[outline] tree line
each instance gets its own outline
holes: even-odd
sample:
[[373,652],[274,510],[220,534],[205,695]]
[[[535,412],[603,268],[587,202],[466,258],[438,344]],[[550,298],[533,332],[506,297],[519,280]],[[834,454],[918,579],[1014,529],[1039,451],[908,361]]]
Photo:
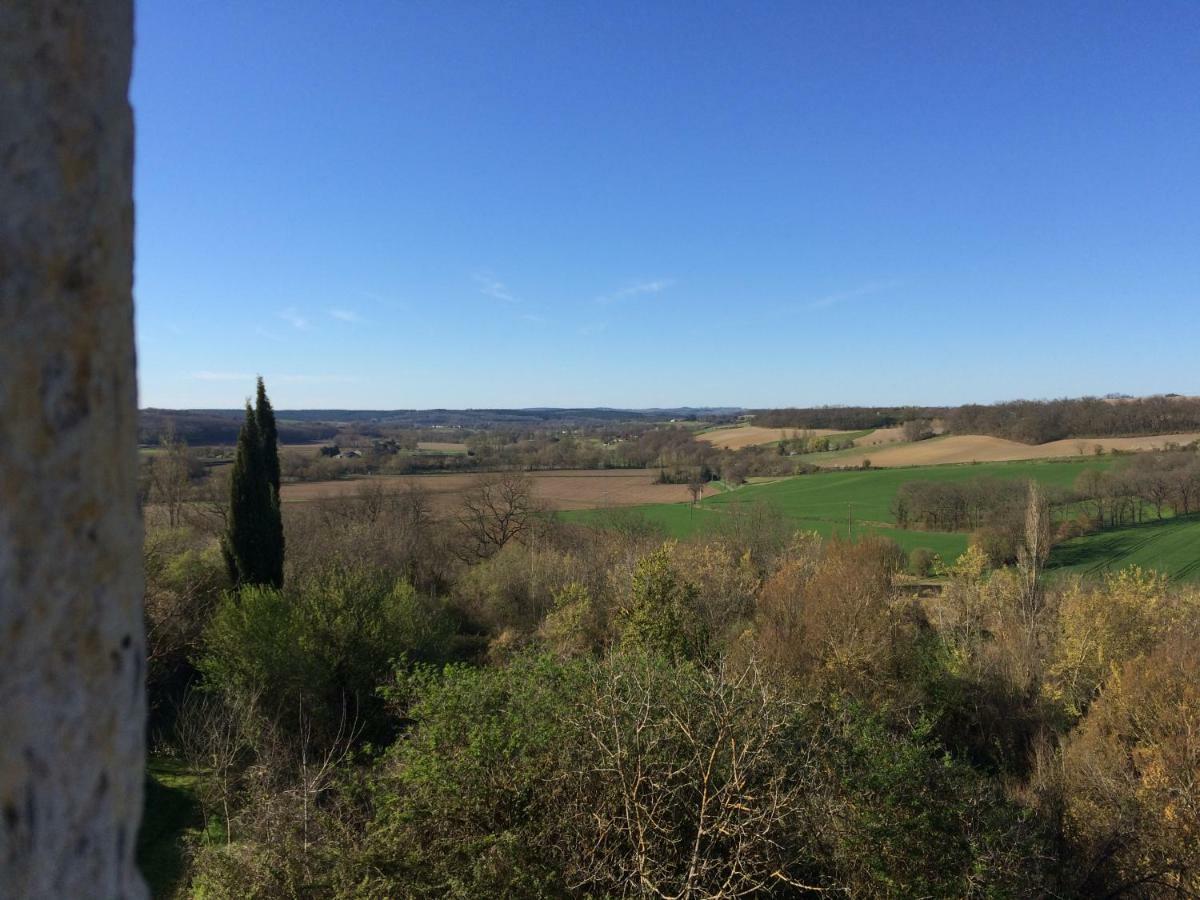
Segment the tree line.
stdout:
[[[1088,529],[1139,523],[1166,515],[1190,515],[1200,507],[1200,456],[1193,450],[1141,452],[1110,468],[1088,468],[1079,474],[1072,489],[1050,489],[1044,494],[1049,514],[1059,520],[1085,518]],[[899,527],[943,531],[963,531],[1012,522],[1018,517],[1025,501],[1026,481],[985,476],[953,482],[922,478],[901,484],[891,507]]]
[[911,421],[941,419],[947,432],[958,434],[985,434],[1032,444],[1071,438],[1091,438],[1182,433],[1200,430],[1200,398],[1165,395],[1141,398],[1086,398],[1043,400],[1018,400],[987,405],[971,404],[954,407],[827,407],[754,410],[753,424],[776,428],[830,428],[847,431],[897,426]]
[[897,426],[911,420],[920,419],[926,420],[943,417],[949,411],[949,407],[902,406],[892,407],[823,406],[825,407],[769,409],[753,410],[752,424],[773,428],[808,429],[835,429],[841,431],[852,431]]
[[1179,433],[1200,430],[1200,398],[1176,396],[1159,396],[1143,398],[1113,399],[1087,398],[1038,401],[1017,401],[987,405],[966,405],[951,409],[944,416],[947,429],[954,433],[972,433],[987,434],[1032,444],[1071,438],[1109,437]]

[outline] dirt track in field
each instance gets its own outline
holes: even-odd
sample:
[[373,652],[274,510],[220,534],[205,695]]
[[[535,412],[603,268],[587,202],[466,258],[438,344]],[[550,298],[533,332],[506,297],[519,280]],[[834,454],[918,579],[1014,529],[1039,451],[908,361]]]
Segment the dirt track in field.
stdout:
[[[553,510],[582,509],[689,501],[691,496],[686,485],[663,485],[654,483],[659,470],[565,470],[528,473],[533,485],[535,498]],[[284,484],[281,493],[283,502],[301,502],[351,496],[378,485],[388,489],[402,490],[412,482],[428,492],[436,508],[444,509],[455,505],[458,497],[475,485],[482,476],[474,474],[383,476],[322,482]],[[712,489],[706,489],[705,496],[711,495]]]
[[900,442],[903,438],[903,429],[899,426],[876,429],[869,434],[855,440],[854,447],[869,447]]
[[1200,433],[1178,434],[1119,438],[1069,439],[1037,445],[1030,445],[984,435],[954,435],[913,443],[897,444],[840,456],[829,466],[848,467],[859,465],[863,459],[870,459],[871,467],[895,467],[980,462],[994,462],[1067,457],[1092,456],[1096,444],[1108,451],[1115,449],[1125,451],[1159,449],[1168,443],[1186,444],[1200,438]]
[[455,453],[467,453],[467,444],[459,442],[448,442],[425,441],[417,443],[417,448],[420,450]]
[[789,438],[796,434],[815,436],[825,436],[844,432],[832,429],[769,428],[758,426],[742,426],[733,428],[720,429],[697,435],[697,439],[711,444],[715,447],[734,450],[746,447],[772,443]]

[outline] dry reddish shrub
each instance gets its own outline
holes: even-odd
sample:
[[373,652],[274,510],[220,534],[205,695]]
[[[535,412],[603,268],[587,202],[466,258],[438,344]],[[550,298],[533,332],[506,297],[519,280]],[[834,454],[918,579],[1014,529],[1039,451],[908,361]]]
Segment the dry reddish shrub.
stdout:
[[758,596],[756,623],[760,652],[767,664],[784,672],[820,674],[836,682],[858,680],[888,658],[896,618],[892,613],[896,577],[903,565],[903,553],[889,540],[869,536],[857,542],[834,540],[827,543],[820,555],[806,554],[789,559],[764,585]]
[[1062,795],[1065,831],[1086,863],[1081,892],[1133,893],[1144,896],[1196,896],[1200,891],[1200,636],[1180,632],[1148,653],[1125,664],[1110,680],[1077,731],[1067,740],[1062,753]]

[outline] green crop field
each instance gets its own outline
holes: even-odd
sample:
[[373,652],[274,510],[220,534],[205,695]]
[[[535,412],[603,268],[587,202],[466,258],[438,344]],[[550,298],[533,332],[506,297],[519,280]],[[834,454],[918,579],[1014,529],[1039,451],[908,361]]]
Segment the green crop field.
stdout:
[[774,505],[784,514],[795,518],[845,523],[851,510],[855,520],[889,524],[895,523],[890,507],[900,485],[915,480],[961,481],[981,477],[1017,479],[1035,479],[1044,486],[1070,487],[1083,470],[1111,466],[1111,460],[1072,460],[1063,462],[1049,461],[1031,461],[817,473],[772,482],[748,485],[732,492],[707,499],[703,505],[717,507],[724,503],[765,501]]
[[[721,527],[736,507],[713,505],[714,497],[693,508],[689,503],[658,504],[623,508],[619,515],[640,517],[672,537],[686,538],[715,531]],[[968,538],[966,534],[904,530],[878,523],[858,521],[853,522],[853,532],[856,537],[869,533],[890,537],[907,551],[920,547],[929,548],[947,560],[953,560],[966,549]],[[797,529],[816,532],[825,537],[847,534],[847,522],[803,516],[791,515],[777,504],[770,504],[795,522]],[[568,521],[604,524],[611,510],[567,510],[558,514]],[[736,497],[745,489],[740,489],[723,496]]]
[[1055,548],[1051,560],[1055,572],[1093,575],[1134,565],[1160,571],[1175,579],[1194,581],[1200,580],[1200,517],[1191,516],[1184,518],[1170,518],[1127,527],[1103,531],[1066,541]]
[[[1113,460],[1088,458],[1059,461],[1032,461],[819,473],[750,484],[713,495],[694,508],[688,503],[632,507],[629,512],[641,516],[670,535],[683,538],[716,530],[736,507],[765,503],[796,523],[797,527],[824,535],[845,534],[852,515],[854,534],[875,533],[890,537],[908,552],[917,547],[929,547],[949,562],[967,547],[967,534],[896,529],[890,506],[900,484],[917,479],[952,481],[981,477],[1032,479],[1047,487],[1070,487],[1083,470],[1111,466]],[[1090,573],[1135,564],[1163,571],[1178,579],[1200,579],[1200,519],[1190,517],[1101,532],[1069,541],[1056,548],[1050,564],[1058,572]],[[601,523],[608,510],[579,510],[561,514],[569,520]]]

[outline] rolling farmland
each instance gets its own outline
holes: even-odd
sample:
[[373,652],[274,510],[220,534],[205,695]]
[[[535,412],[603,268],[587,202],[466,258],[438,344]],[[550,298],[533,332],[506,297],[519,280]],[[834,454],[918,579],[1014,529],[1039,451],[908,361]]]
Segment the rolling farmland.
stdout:
[[807,454],[801,458],[829,468],[858,466],[868,459],[873,468],[885,468],[1048,459],[1081,458],[1093,455],[1097,446],[1108,452],[1125,452],[1163,448],[1169,444],[1185,445],[1200,440],[1200,433],[1195,432],[1127,437],[1074,438],[1038,444],[1028,444],[983,434],[963,434],[945,435],[914,443],[904,442],[900,427],[853,432],[822,429],[769,428],[751,425],[722,428],[699,434],[697,438],[719,448],[732,450],[775,443],[798,434],[819,437],[854,438],[854,449]]
[[[655,484],[659,470],[627,469],[605,470],[556,470],[529,473],[535,499],[551,510],[575,510],[650,504],[671,504],[686,501],[690,494],[686,485]],[[479,482],[481,474],[455,474],[374,476],[326,481],[284,484],[281,489],[281,498],[285,504],[350,496],[376,485],[397,491],[413,483],[428,492],[436,509],[446,510],[455,506],[463,493]],[[708,487],[706,493],[713,493],[716,488]]]
[[1113,438],[1068,439],[1033,445],[985,435],[948,435],[914,443],[905,443],[839,454],[835,465],[850,466],[861,464],[864,459],[869,459],[872,467],[881,468],[1064,458],[1081,458],[1092,454],[1097,445],[1108,451],[1129,451],[1159,449],[1170,443],[1184,445],[1200,439],[1200,433],[1189,433]]
[[[1111,457],[1047,461],[1022,461],[959,466],[935,466],[903,469],[826,472],[749,484],[737,489],[711,495],[694,508],[688,503],[659,504],[634,507],[637,513],[672,536],[683,538],[719,529],[727,516],[763,503],[794,522],[798,529],[815,531],[823,536],[847,535],[852,516],[854,536],[871,533],[889,537],[907,551],[925,546],[951,561],[967,548],[968,534],[897,529],[890,506],[900,485],[913,480],[960,481],[980,477],[1034,479],[1044,486],[1069,488],[1082,471],[1110,467]],[[1103,531],[1073,539],[1056,547],[1049,563],[1050,571],[1066,574],[1094,574],[1133,565],[1156,569],[1176,578],[1200,581],[1200,517],[1186,517]],[[562,515],[574,521],[600,522],[602,512],[582,510]]]
[[1200,517],[1191,516],[1184,518],[1168,518],[1082,536],[1056,546],[1051,559],[1052,571],[1085,575],[1094,575],[1135,565],[1148,569],[1155,569],[1175,579],[1194,581],[1200,580]]
[[786,439],[799,432],[813,436],[826,436],[845,433],[834,429],[813,429],[803,430],[788,428],[769,428],[757,426],[736,426],[738,427],[720,428],[697,434],[697,439],[709,443],[718,448],[735,450],[747,447],[775,443]]

